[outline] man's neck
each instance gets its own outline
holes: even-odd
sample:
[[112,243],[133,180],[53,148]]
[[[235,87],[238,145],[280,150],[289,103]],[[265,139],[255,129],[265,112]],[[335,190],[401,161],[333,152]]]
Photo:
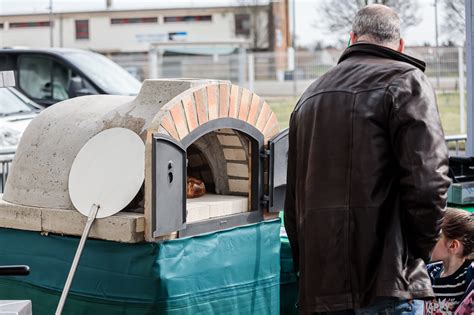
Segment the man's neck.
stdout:
[[375,42],[374,40],[364,35],[362,36],[361,36],[357,39],[356,43],[367,43],[384,47],[389,48],[393,50],[398,50],[398,45],[395,43],[385,43],[383,44]]
[[466,260],[466,258],[464,257],[452,256],[446,260],[443,260],[443,270],[441,274],[441,277],[447,277],[453,274],[463,265]]

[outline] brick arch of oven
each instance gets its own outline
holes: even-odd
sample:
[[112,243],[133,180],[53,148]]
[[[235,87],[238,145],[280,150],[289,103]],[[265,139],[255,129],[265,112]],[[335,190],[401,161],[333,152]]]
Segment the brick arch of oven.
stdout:
[[151,132],[156,132],[165,134],[170,136],[180,142],[196,129],[208,123],[211,123],[216,120],[226,118],[237,120],[252,126],[263,134],[265,141],[269,139],[279,131],[278,120],[268,104],[256,94],[244,88],[226,83],[203,85],[194,89],[183,92],[161,108],[153,125],[155,126]]

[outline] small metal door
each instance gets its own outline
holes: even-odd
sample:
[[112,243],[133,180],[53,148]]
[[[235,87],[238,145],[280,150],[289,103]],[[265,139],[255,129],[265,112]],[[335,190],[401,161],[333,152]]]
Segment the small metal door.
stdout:
[[268,144],[269,152],[269,212],[278,212],[282,210],[283,211],[286,191],[287,175],[288,149],[288,136],[289,130],[287,128],[270,139]]
[[153,167],[152,173],[153,179],[153,204],[152,208],[153,214],[153,237],[158,237],[185,228],[186,218],[186,151],[183,146],[171,137],[164,135],[154,135],[153,144],[153,159],[152,163]]

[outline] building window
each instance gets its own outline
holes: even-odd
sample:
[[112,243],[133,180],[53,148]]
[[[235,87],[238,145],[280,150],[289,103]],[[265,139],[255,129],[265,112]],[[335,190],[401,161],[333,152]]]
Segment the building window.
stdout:
[[76,20],[75,23],[76,39],[89,39],[89,20]]
[[0,29],[3,29],[4,28],[4,24],[2,23],[0,23]]
[[111,19],[111,24],[133,24],[152,23],[158,23],[158,18],[156,17],[145,17],[143,18],[115,18]]
[[39,22],[14,22],[10,23],[10,28],[22,28],[39,27],[48,27],[50,26],[50,22],[48,21],[43,21]]
[[184,22],[211,22],[212,20],[212,15],[202,15],[200,16],[170,16],[164,17],[164,21],[165,23]]
[[250,36],[251,23],[251,19],[249,14],[236,14],[235,17],[235,33],[237,36],[241,35],[246,36]]

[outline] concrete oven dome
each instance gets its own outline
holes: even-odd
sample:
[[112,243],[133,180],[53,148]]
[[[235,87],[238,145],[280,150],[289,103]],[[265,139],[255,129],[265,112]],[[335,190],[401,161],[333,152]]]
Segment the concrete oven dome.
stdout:
[[[217,196],[222,195],[225,202],[227,197],[242,196],[242,211],[250,211],[251,179],[254,160],[248,157],[260,153],[250,146],[252,141],[235,126],[246,125],[265,142],[279,132],[278,122],[275,115],[265,101],[247,89],[236,86],[227,81],[197,80],[145,80],[138,96],[93,95],[70,99],[51,106],[34,119],[25,131],[16,153],[0,205],[0,217],[5,223],[1,226],[26,229],[77,235],[81,230],[72,225],[67,228],[54,220],[61,216],[67,221],[82,220],[74,210],[68,191],[68,176],[75,157],[88,140],[104,130],[117,127],[127,128],[139,135],[145,144],[145,184],[135,201],[140,209],[124,209],[133,220],[131,236],[115,235],[110,230],[123,224],[111,218],[98,221],[91,237],[129,242],[153,240],[151,217],[153,193],[152,154],[154,136],[161,134],[183,145],[187,151],[188,173],[196,174],[203,179]],[[202,220],[202,215],[194,215],[205,210],[208,216],[214,216],[212,206],[194,204],[197,212],[188,215],[188,219]],[[30,213],[33,221],[24,224],[14,220],[18,212]],[[121,213],[117,218],[125,220],[126,214]],[[234,210],[235,204],[228,203]]]
[[64,101],[48,108],[35,118],[25,131],[17,150],[3,197],[5,201],[22,205],[46,208],[74,209],[69,197],[68,186],[68,176],[73,162],[77,154],[86,142],[94,136],[104,130],[115,127],[123,127],[131,130],[145,138],[146,129],[160,108],[176,95],[190,88],[194,83],[190,81],[156,81],[146,81],[137,97],[127,96],[98,95],[79,97]]

